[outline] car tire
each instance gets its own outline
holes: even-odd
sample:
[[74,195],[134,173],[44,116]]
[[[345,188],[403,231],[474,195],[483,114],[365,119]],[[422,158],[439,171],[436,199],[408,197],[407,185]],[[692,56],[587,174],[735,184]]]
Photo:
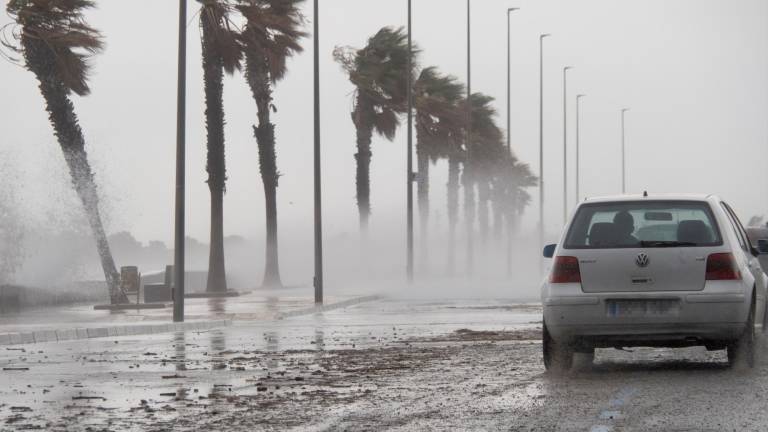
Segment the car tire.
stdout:
[[732,367],[754,368],[756,361],[757,351],[756,346],[757,340],[755,326],[755,303],[753,298],[747,322],[743,333],[737,341],[728,345],[727,350],[729,365]]
[[545,368],[548,372],[556,374],[563,374],[568,372],[572,368],[573,362],[573,349],[567,342],[561,341],[556,341],[550,334],[545,323],[543,326],[543,356]]

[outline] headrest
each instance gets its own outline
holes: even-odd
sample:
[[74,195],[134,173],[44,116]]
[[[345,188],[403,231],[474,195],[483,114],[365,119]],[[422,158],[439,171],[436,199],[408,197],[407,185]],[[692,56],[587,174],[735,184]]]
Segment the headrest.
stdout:
[[712,243],[712,233],[710,228],[701,220],[684,220],[679,223],[677,235],[677,241],[682,242],[700,244]]

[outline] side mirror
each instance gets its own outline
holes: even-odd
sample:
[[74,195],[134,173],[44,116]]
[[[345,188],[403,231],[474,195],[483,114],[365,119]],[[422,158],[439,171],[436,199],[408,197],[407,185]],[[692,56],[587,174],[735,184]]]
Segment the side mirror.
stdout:
[[546,258],[553,258],[557,245],[555,244],[552,244],[545,246],[543,250],[543,256]]
[[751,246],[751,254],[755,257],[759,257],[761,254],[757,247],[753,246]]

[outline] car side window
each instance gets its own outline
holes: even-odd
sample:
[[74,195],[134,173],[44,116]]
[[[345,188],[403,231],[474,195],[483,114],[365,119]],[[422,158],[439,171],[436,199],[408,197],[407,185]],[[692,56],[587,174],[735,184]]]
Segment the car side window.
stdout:
[[742,249],[746,252],[750,250],[748,248],[748,244],[746,241],[745,237],[742,233],[736,220],[730,210],[727,204],[721,201],[721,206],[725,212],[735,234],[738,239]]
[[751,241],[743,225],[738,217],[731,207],[726,203],[724,203],[726,207],[732,216],[736,223],[736,225],[743,237],[745,241],[746,245],[748,249],[746,250],[750,251],[752,247]]

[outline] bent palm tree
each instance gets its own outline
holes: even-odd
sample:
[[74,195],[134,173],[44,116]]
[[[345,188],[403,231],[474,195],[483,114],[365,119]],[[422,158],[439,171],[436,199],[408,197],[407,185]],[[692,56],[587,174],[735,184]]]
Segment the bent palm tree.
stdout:
[[456,248],[455,244],[457,227],[459,218],[459,194],[461,170],[461,165],[465,158],[466,154],[459,143],[448,155],[448,165],[447,198],[447,215],[449,232],[448,235],[448,246],[447,251],[448,255],[447,264],[447,274],[453,277],[456,266]]
[[[371,211],[370,196],[370,166],[372,157],[371,144],[374,131],[392,142],[399,123],[398,114],[405,111],[407,102],[408,77],[405,72],[408,64],[408,51],[407,34],[400,28],[384,27],[368,40],[366,47],[358,50],[348,47],[334,49],[334,58],[348,74],[350,80],[355,86],[354,104],[351,116],[357,132],[357,152],[355,156],[357,165],[356,182],[356,192],[361,231],[366,234]],[[419,50],[413,47],[414,59]]]
[[88,161],[83,134],[69,96],[72,92],[82,97],[90,93],[87,81],[89,69],[88,61],[90,57],[101,50],[103,46],[100,32],[88,25],[82,15],[85,10],[95,6],[91,0],[11,0],[6,9],[22,30],[17,35],[21,46],[11,48],[23,54],[27,69],[34,73],[39,82],[39,88],[46,104],[46,110],[70,172],[74,188],[83,205],[96,242],[111,301],[115,304],[128,302],[127,296],[120,287],[119,278],[104,229],[99,210],[99,199],[93,172]]
[[201,3],[200,18],[203,74],[205,99],[205,118],[207,134],[207,162],[208,184],[211,200],[209,265],[206,291],[211,292],[227,292],[224,246],[223,223],[223,200],[226,188],[226,176],[223,95],[223,75],[224,71],[230,74],[239,69],[242,55],[237,36],[229,17],[232,7],[227,0],[197,0]]
[[[462,175],[462,181],[464,189],[464,207],[466,231],[468,237],[466,261],[468,273],[472,274],[474,263],[474,226],[475,218],[479,215],[479,223],[483,237],[487,237],[488,220],[487,201],[490,197],[486,186],[487,182],[488,165],[498,157],[503,136],[501,129],[495,124],[496,111],[491,105],[495,98],[479,93],[473,93],[470,99],[472,114],[472,143],[465,143],[466,156],[463,162],[464,169]],[[480,202],[477,204],[475,189],[478,185]],[[465,98],[462,109],[465,113],[467,102]]]
[[498,163],[498,167],[494,182],[494,200],[498,202],[498,205],[507,221],[508,228],[510,233],[513,231],[514,225],[517,219],[524,211],[531,201],[531,197],[526,189],[537,186],[538,178],[532,173],[529,165],[521,162],[514,156],[508,156]]
[[448,157],[457,150],[460,145],[460,138],[463,130],[464,114],[458,110],[458,106],[464,92],[464,87],[455,77],[441,75],[434,66],[422,70],[414,85],[414,105],[416,113],[416,127],[417,143],[416,147],[418,172],[417,183],[417,194],[420,222],[421,245],[420,246],[422,263],[426,263],[428,238],[429,206],[429,164],[440,158]]
[[[532,174],[529,165],[519,162],[515,156],[507,154],[497,165],[495,170],[493,203],[496,214],[494,218],[497,232],[496,238],[501,239],[502,221],[505,221],[507,232],[507,257],[511,257],[513,237],[520,216],[531,201],[531,197],[526,189],[538,185],[538,178]],[[507,261],[507,270],[510,277],[512,270],[512,262]]]
[[305,0],[239,0],[237,7],[245,18],[247,23],[240,36],[245,52],[245,75],[258,109],[258,125],[253,128],[259,151],[260,170],[265,193],[266,209],[266,261],[263,285],[267,287],[278,287],[282,285],[279,270],[277,224],[277,188],[280,175],[276,165],[275,127],[270,118],[271,110],[275,109],[272,96],[274,84],[284,78],[287,71],[286,60],[294,54],[303,51],[298,41],[307,35],[299,29],[304,21],[298,6]]

